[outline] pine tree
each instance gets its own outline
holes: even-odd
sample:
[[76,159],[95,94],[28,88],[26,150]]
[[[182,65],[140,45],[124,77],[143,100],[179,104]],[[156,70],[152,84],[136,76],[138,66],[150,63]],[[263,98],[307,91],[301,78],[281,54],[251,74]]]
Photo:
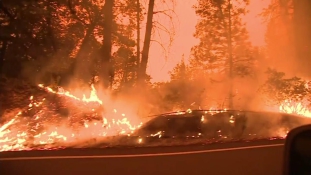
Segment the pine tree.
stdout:
[[228,100],[228,107],[234,109],[233,100],[236,95],[238,88],[234,83],[235,80],[242,77],[255,75],[255,63],[256,57],[253,56],[256,51],[251,45],[245,23],[243,22],[242,18],[247,12],[246,8],[250,0],[198,0],[198,3],[194,7],[196,13],[199,18],[194,36],[199,39],[199,44],[192,48],[192,58],[190,62],[191,71],[194,79],[205,79],[206,86],[210,89],[217,90],[213,94],[217,93],[217,98],[223,103]]
[[[191,67],[209,74],[218,74],[228,75],[229,69],[229,44],[231,39],[232,45],[232,50],[233,74],[236,76],[244,76],[252,73],[252,64],[253,62],[251,45],[248,39],[248,33],[241,17],[246,14],[246,7],[248,4],[248,0],[225,0],[198,0],[198,4],[194,7],[196,13],[200,18],[196,26],[196,31],[194,36],[200,40],[199,44],[193,47],[192,50],[193,59],[191,61]],[[231,38],[229,32],[231,27]],[[229,24],[229,20],[231,20],[231,26]],[[230,12],[228,11],[230,6]]]
[[189,69],[185,63],[184,56],[185,55],[182,55],[182,59],[181,62],[176,65],[170,73],[171,79],[171,81],[181,80],[185,80],[184,81],[191,79],[189,77],[188,69]]

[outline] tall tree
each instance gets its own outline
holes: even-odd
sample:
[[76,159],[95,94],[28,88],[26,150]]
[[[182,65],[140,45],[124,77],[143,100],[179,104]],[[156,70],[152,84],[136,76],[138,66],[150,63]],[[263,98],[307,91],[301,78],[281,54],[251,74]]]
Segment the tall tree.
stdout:
[[[117,37],[118,39],[114,41],[114,48],[118,45],[118,49],[113,53],[113,61],[115,73],[114,83],[114,87],[122,88],[126,88],[134,86],[137,78],[138,71],[137,67],[139,63],[136,56],[140,54],[138,47],[139,43],[138,38],[135,38],[135,31],[137,35],[138,33],[137,28],[137,24],[141,23],[143,19],[143,9],[141,8],[138,9],[138,6],[141,7],[141,4],[137,5],[138,1],[136,0],[126,1],[126,4],[120,4],[119,3],[120,7],[115,9],[119,11],[113,12],[119,15],[116,20],[116,30],[113,31],[114,36],[113,38]],[[126,16],[124,19],[124,14]]]
[[[1,25],[1,29],[5,29],[5,34],[10,37],[10,41],[6,43],[5,52],[5,61],[3,64],[6,72],[12,70],[10,66],[15,65],[14,74],[21,74],[22,69],[22,65],[30,61],[39,60],[44,54],[46,58],[45,61],[47,61],[52,56],[55,51],[53,45],[51,36],[52,36],[51,30],[52,22],[50,17],[53,13],[52,9],[47,7],[53,6],[53,2],[50,2],[50,4],[43,2],[39,3],[31,1],[1,1],[1,9],[0,13],[6,14],[6,17],[1,19],[1,23],[7,25]],[[37,67],[35,70],[37,71]]]
[[137,44],[135,45],[137,45],[136,50],[137,54],[136,52],[137,59],[136,62],[137,66],[137,70],[139,69],[140,59],[140,53],[141,55],[140,50],[140,25],[141,17],[140,12],[141,14],[140,2],[141,1],[137,0],[136,5],[137,15],[136,19],[137,25],[137,41],[136,39]]
[[197,15],[200,17],[199,21],[196,26],[196,31],[194,36],[200,40],[199,44],[193,47],[192,50],[193,59],[191,61],[191,65],[192,69],[200,69],[204,72],[210,75],[223,75],[222,79],[228,83],[231,81],[226,81],[236,77],[241,77],[251,75],[253,70],[252,67],[255,59],[251,55],[253,50],[248,39],[248,33],[242,20],[242,16],[247,12],[246,7],[249,3],[248,0],[212,0],[206,1],[202,0],[198,0],[198,4],[194,7]]
[[105,1],[104,12],[104,16],[105,20],[104,25],[104,30],[103,35],[104,39],[102,49],[102,66],[101,74],[100,74],[103,80],[106,87],[108,87],[110,82],[110,85],[112,85],[112,82],[114,77],[114,73],[113,66],[111,62],[112,42],[112,36],[113,16],[113,12],[114,0],[107,0]]
[[[10,1],[6,0],[1,2],[0,19],[0,39],[1,57],[5,56],[4,66],[6,71],[13,70],[8,66],[14,66],[14,74],[20,74],[19,67],[31,72],[29,75],[35,76],[36,74],[40,76],[46,72],[60,73],[66,69],[72,69],[72,74],[76,74],[87,79],[93,74],[98,74],[100,70],[108,71],[104,75],[109,77],[104,79],[108,85],[115,71],[117,75],[114,80],[116,84],[120,84],[122,77],[125,83],[129,79],[135,78],[137,70],[134,66],[135,62],[133,59],[136,44],[135,39],[137,9],[136,4],[137,0],[131,0],[123,1],[115,0],[112,6],[107,0],[107,4],[100,1],[81,1],[61,0],[45,1],[47,0],[31,1]],[[103,55],[111,55],[109,59]],[[104,10],[104,6],[111,10]],[[109,21],[109,14],[113,19]],[[140,15],[140,22],[142,19],[142,15]],[[71,62],[75,63],[70,67]],[[109,41],[109,32],[111,36]],[[109,68],[102,68],[106,66]]]
[[153,12],[154,6],[154,4],[155,0],[149,0],[148,10],[147,17],[147,21],[145,35],[143,48],[142,52],[142,56],[139,70],[138,75],[138,79],[144,81],[146,77],[146,73],[148,60],[150,44],[151,40],[152,24],[153,16],[154,10]]
[[[146,75],[148,61],[149,57],[150,43],[153,42],[160,45],[160,46],[163,50],[166,56],[169,47],[173,41],[174,33],[175,32],[174,28],[173,15],[175,14],[174,9],[174,0],[168,1],[162,1],[158,3],[157,4],[155,0],[149,0],[147,15],[147,18],[145,34],[142,52],[139,68],[138,75],[138,81],[143,81],[147,80],[149,76]],[[168,38],[168,44],[164,44],[165,41],[162,40],[162,36],[163,32],[167,34]],[[165,17],[169,19],[169,25],[165,24],[163,24],[163,21],[165,21]],[[154,19],[156,15],[158,16],[163,15],[160,19],[161,21]],[[159,38],[158,37],[159,41],[151,37],[155,35],[155,34],[157,34]]]

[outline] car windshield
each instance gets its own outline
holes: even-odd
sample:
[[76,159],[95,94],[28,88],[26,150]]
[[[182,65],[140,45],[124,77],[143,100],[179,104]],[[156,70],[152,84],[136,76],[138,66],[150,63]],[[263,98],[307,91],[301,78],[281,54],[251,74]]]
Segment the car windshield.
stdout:
[[188,117],[182,116],[170,116],[166,117],[164,116],[160,116],[150,121],[143,125],[143,127],[138,130],[139,134],[143,132],[145,134],[149,135],[161,132],[167,136],[175,136],[188,134],[199,133],[201,132],[200,127],[201,116],[191,116],[193,117],[186,116]]
[[87,145],[95,140],[109,143],[117,137],[126,140],[123,136],[134,138],[151,137],[165,139],[173,137],[184,137],[225,140],[232,140],[258,138],[284,138],[291,128],[307,123],[311,116],[310,101],[311,97],[310,82],[311,75],[309,63],[311,56],[311,1],[307,0],[264,1],[254,0],[166,0],[162,1],[150,0],[90,0],[86,1],[60,0],[0,0],[0,151],[9,151],[43,149],[55,149],[77,145]]

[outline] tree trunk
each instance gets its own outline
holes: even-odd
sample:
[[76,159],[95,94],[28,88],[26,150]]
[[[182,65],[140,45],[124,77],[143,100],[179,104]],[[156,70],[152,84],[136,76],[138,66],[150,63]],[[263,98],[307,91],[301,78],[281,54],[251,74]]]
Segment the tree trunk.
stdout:
[[228,56],[228,61],[229,73],[228,71],[229,88],[228,101],[229,101],[228,105],[229,109],[232,109],[233,107],[233,65],[232,46],[232,33],[231,29],[232,25],[231,16],[231,0],[229,0],[228,10],[229,14],[228,27],[225,21],[225,17],[221,6],[223,2],[221,1],[215,1],[218,8],[220,12],[221,17],[223,21],[225,30],[228,31],[227,37],[228,47],[228,52],[229,58]]
[[229,0],[228,10],[229,12],[229,24],[228,29],[229,27],[228,34],[228,44],[229,60],[229,109],[233,109],[234,105],[233,107],[233,64],[232,47],[232,34],[231,29],[232,25],[231,18],[231,0]]
[[12,21],[16,20],[14,18],[14,17],[5,6],[4,6],[2,1],[0,0],[0,11],[2,11],[8,18],[9,16],[10,21],[8,26],[2,26],[0,32],[1,41],[0,41],[2,45],[0,49],[0,73],[3,73],[3,66],[5,59],[5,54],[7,50],[8,44],[8,39],[11,38],[10,33],[11,35],[11,30]]
[[3,69],[4,60],[5,56],[5,52],[7,48],[7,40],[3,40],[1,44],[2,44],[2,47],[0,49],[0,73],[2,73]]
[[48,27],[48,34],[49,38],[47,38],[50,42],[51,43],[54,54],[57,52],[57,46],[55,41],[54,36],[52,25],[52,10],[51,5],[52,5],[50,1],[48,1],[47,6],[48,13],[46,18]]
[[137,66],[137,73],[138,73],[140,62],[140,4],[139,0],[137,0],[137,8],[136,6],[137,10],[137,50],[136,48],[137,52],[137,58],[136,62]]
[[112,85],[114,74],[113,66],[111,61],[112,39],[112,32],[113,14],[113,10],[114,0],[106,0],[104,8],[104,15],[105,19],[104,28],[104,36],[103,45],[100,52],[102,57],[101,62],[102,66],[100,74],[100,78],[102,82],[106,88]]
[[147,18],[147,22],[145,35],[144,44],[142,52],[142,56],[141,60],[140,67],[138,74],[138,80],[140,81],[144,81],[146,78],[146,72],[148,60],[151,37],[152,27],[153,14],[154,4],[154,0],[149,0],[149,4]]
[[[87,47],[91,39],[92,35],[93,32],[96,25],[95,26],[95,22],[91,24],[90,24],[86,30],[86,33],[84,37],[79,50],[77,54],[76,55],[74,62],[71,67],[70,70],[71,73],[76,76],[81,77],[79,78],[83,77],[88,79],[89,77],[90,76],[86,74],[90,74],[89,70],[87,70],[89,66],[89,62],[88,64],[85,59],[83,59],[87,54],[87,50],[85,50],[89,47]],[[82,76],[83,75],[85,76]]]

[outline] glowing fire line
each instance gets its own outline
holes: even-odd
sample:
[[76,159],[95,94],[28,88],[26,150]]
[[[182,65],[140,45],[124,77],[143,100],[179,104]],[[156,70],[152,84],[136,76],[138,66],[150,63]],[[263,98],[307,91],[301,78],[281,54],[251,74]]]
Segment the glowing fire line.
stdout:
[[93,84],[91,86],[92,92],[91,90],[90,96],[91,97],[87,98],[86,97],[84,94],[82,99],[81,99],[73,95],[68,91],[66,91],[61,88],[60,88],[58,92],[53,90],[53,89],[49,87],[45,87],[41,84],[38,85],[38,86],[48,91],[49,92],[56,94],[62,95],[72,98],[76,100],[87,102],[96,102],[102,105],[104,103],[98,98],[96,90]]
[[[37,146],[43,146],[43,149],[49,149],[55,147],[57,144],[62,145],[72,143],[79,141],[94,139],[105,138],[105,137],[120,134],[130,134],[143,124],[141,123],[135,126],[128,119],[124,113],[119,114],[115,108],[110,114],[105,114],[105,116],[114,117],[108,121],[108,118],[101,114],[102,121],[83,121],[83,125],[76,130],[65,124],[58,125],[49,123],[39,123],[46,119],[42,115],[45,111],[40,109],[30,120],[22,121],[26,118],[20,116],[25,113],[27,113],[27,110],[18,112],[18,114],[0,127],[0,151],[25,150],[29,150]],[[49,87],[45,87],[39,83],[39,87],[44,89],[48,92],[68,97],[72,99],[87,103],[94,102],[101,105],[104,103],[98,98],[95,87],[92,84],[90,96],[88,99],[84,94],[82,99],[73,95],[69,92],[62,89],[58,92]],[[32,102],[28,105],[28,110],[37,109],[44,104],[45,100],[39,101],[35,101],[33,95],[28,99]],[[92,112],[96,112],[92,108]],[[49,115],[47,119],[51,117]],[[45,128],[42,130],[39,128]]]
[[[64,145],[80,141],[104,138],[119,134],[127,135],[133,133],[136,129],[140,127],[142,123],[135,125],[132,124],[133,121],[128,119],[124,113],[119,113],[115,108],[108,114],[99,114],[101,121],[85,121],[83,117],[79,121],[83,123],[77,130],[63,123],[59,124],[44,123],[42,122],[48,119],[53,117],[52,116],[44,117],[45,111],[39,108],[45,103],[45,98],[41,101],[35,100],[33,96],[29,97],[30,103],[28,106],[28,110],[19,112],[7,122],[0,127],[0,151],[25,150],[30,150],[37,146],[43,146],[43,149],[49,149],[54,148],[58,145]],[[68,97],[71,99],[83,102],[86,104],[93,103],[103,105],[103,101],[98,96],[95,88],[92,84],[89,99],[83,94],[83,98],[79,98],[69,92],[61,88],[57,91],[55,91],[51,88],[45,87],[41,84],[37,85],[48,92],[62,96]],[[309,109],[301,103],[295,103],[287,100],[279,106],[279,111],[281,112],[302,115],[307,117],[311,117],[311,113]],[[25,118],[20,116],[30,110],[40,110],[27,120]],[[283,129],[280,129],[277,134],[285,137],[288,131]],[[161,137],[161,131],[150,136],[157,136]],[[188,109],[185,113],[191,113],[192,109]],[[96,113],[95,109],[93,107],[91,112]],[[140,138],[139,143],[143,142]],[[109,119],[105,116],[108,116],[112,119]],[[234,123],[233,119],[230,123]],[[181,111],[179,114],[183,114]]]

